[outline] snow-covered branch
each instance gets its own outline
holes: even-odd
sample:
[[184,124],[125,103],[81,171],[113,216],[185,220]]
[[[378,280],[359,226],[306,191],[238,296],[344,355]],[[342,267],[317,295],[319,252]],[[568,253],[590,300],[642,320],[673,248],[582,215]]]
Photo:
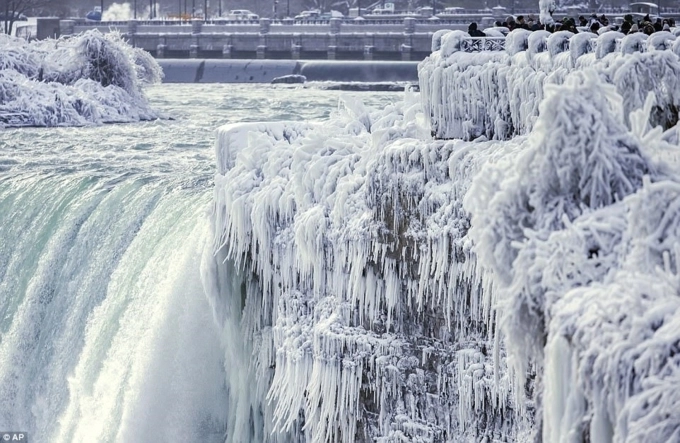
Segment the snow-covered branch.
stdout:
[[146,120],[156,118],[157,114],[150,108],[142,90],[143,84],[159,82],[162,75],[160,67],[150,55],[142,50],[130,46],[116,33],[102,34],[95,30],[78,35],[59,39],[29,42],[0,34],[0,127],[11,126],[65,126]]

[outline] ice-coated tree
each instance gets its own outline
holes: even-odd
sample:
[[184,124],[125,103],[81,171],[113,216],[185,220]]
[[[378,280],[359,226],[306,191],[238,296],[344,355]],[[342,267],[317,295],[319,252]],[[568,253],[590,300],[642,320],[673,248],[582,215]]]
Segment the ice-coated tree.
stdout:
[[17,21],[25,19],[27,14],[36,9],[51,6],[55,6],[60,2],[57,0],[0,0],[0,29],[6,34],[11,34],[15,24]]

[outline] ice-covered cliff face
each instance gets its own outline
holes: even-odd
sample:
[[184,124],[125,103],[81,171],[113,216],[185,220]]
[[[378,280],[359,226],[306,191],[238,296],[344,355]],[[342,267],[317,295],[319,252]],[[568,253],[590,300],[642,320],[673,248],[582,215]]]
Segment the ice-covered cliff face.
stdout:
[[[233,380],[234,423],[228,441],[249,441],[251,417],[260,417],[251,441],[348,441],[434,441],[449,440],[465,435],[514,436],[513,405],[502,355],[495,355],[491,302],[465,238],[470,222],[462,207],[462,198],[476,169],[474,158],[467,159],[465,143],[429,143],[416,96],[408,96],[405,102],[381,111],[369,111],[356,102],[343,102],[335,118],[320,124],[255,124],[221,128],[218,137],[219,174],[216,179],[215,241],[220,259],[204,268],[214,283],[225,258],[239,269],[244,283],[243,306],[224,308],[222,318],[242,314],[240,332],[229,331],[229,342],[246,343],[244,371],[249,371],[258,390]],[[215,306],[223,305],[221,290],[227,284],[209,284]]]
[[163,73],[156,61],[145,51],[130,46],[116,33],[102,34],[94,29],[77,36],[28,42],[5,35],[0,35],[0,128],[10,126],[76,126],[90,124],[139,121],[157,118],[156,112],[151,109],[142,91],[143,84],[159,82]]
[[[672,441],[680,435],[680,396],[678,239],[680,204],[678,128],[668,119],[669,130],[653,127],[670,103],[655,100],[654,93],[636,99],[650,83],[644,74],[627,76],[631,89],[626,96],[596,67],[574,66],[557,82],[539,81],[542,68],[530,64],[500,76],[506,54],[481,54],[474,86],[457,90],[479,104],[472,116],[494,122],[506,112],[489,104],[503,87],[511,83],[540,101],[536,109],[516,111],[524,133],[508,140],[436,140],[430,134],[472,127],[454,119],[432,119],[467,107],[460,97],[437,92],[466,81],[467,71],[456,61],[470,56],[452,52],[444,65],[432,66],[443,54],[437,52],[421,66],[421,96],[406,92],[405,101],[383,110],[370,110],[353,101],[342,101],[335,116],[323,123],[258,123],[220,127],[217,138],[218,171],[215,185],[214,248],[206,254],[202,268],[205,287],[224,335],[230,405],[227,441],[343,442],[574,441]],[[619,56],[620,69],[650,53],[674,70],[678,58],[668,50]],[[512,57],[531,57],[524,51]]]

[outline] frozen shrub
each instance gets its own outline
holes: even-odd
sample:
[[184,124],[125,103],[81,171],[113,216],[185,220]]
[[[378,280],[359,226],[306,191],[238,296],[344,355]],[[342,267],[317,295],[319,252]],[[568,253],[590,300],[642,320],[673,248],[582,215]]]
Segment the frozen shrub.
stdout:
[[156,118],[156,113],[150,109],[142,90],[143,84],[159,82],[162,76],[161,68],[147,52],[130,47],[116,32],[104,35],[94,29],[80,35],[28,43],[22,40],[0,35],[0,126],[58,126],[114,122],[128,122]]

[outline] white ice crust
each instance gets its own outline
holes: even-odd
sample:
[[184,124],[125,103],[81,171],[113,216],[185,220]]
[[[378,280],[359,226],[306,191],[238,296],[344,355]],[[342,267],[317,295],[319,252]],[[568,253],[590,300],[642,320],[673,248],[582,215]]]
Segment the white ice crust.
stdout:
[[[680,64],[672,48],[632,54],[619,50],[596,55],[592,50],[601,42],[573,36],[578,46],[567,48],[562,37],[511,38],[510,52],[460,53],[460,33],[441,36],[441,49],[420,65],[420,95],[407,92],[403,101],[383,110],[369,110],[356,100],[344,99],[330,120],[319,123],[261,123],[221,127],[217,136],[218,172],[215,179],[214,248],[203,264],[205,285],[213,306],[231,305],[217,317],[227,332],[227,355],[249,371],[248,386],[242,373],[227,376],[235,419],[227,441],[377,442],[581,441],[586,434],[594,442],[678,441],[680,434],[680,171],[677,123]],[[243,285],[232,294],[219,281],[224,268]]]
[[0,128],[11,126],[80,126],[90,124],[129,122],[157,118],[157,114],[150,108],[141,87],[146,83],[159,82],[162,75],[160,67],[147,52],[130,46],[116,33],[101,34],[97,29],[76,36],[27,42],[23,40],[0,34]]
[[[581,70],[587,67],[595,70],[604,82],[613,84],[624,98],[624,115],[642,106],[649,92],[653,92],[660,108],[667,109],[680,106],[680,91],[678,80],[680,61],[672,33],[660,33],[647,43],[645,35],[640,33],[627,36],[614,32],[608,32],[598,37],[588,32],[571,36],[565,32],[550,34],[545,31],[528,32],[520,29],[508,34],[504,52],[468,53],[460,51],[460,41],[464,36],[453,31],[440,37],[443,41],[457,42],[433,53],[419,65],[419,79],[424,110],[430,117],[434,136],[444,139],[460,138],[470,140],[483,136],[489,139],[507,139],[513,136],[528,134],[535,123],[543,96],[543,84],[562,84],[568,73]],[[661,123],[655,119],[652,124]]]

